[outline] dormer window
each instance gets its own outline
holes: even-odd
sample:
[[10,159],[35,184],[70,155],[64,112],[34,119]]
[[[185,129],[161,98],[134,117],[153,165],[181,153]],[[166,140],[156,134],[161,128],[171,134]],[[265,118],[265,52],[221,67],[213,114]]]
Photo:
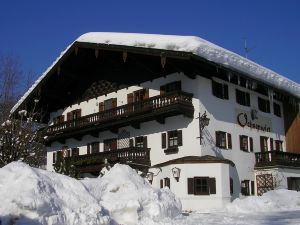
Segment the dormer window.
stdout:
[[181,89],[181,81],[174,81],[176,82],[169,83],[160,87],[160,94],[163,95],[163,94],[172,92],[176,91],[180,91]]
[[250,106],[250,94],[247,92],[246,92],[236,89],[236,102],[241,105],[246,106]]
[[215,81],[212,80],[212,91],[214,96],[218,98],[225,99],[229,99],[228,90],[228,86],[227,84],[219,83]]

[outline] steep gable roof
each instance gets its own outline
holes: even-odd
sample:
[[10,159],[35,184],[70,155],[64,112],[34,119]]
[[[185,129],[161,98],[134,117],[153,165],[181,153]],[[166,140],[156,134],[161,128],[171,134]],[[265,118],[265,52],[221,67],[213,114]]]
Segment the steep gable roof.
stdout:
[[100,44],[110,46],[111,45],[128,46],[138,48],[156,49],[180,52],[189,53],[207,60],[221,65],[225,67],[242,73],[251,78],[262,82],[270,86],[284,91],[300,99],[300,85],[281,75],[256,63],[237,54],[216,45],[201,38],[193,36],[160,35],[154,34],[117,33],[97,32],[93,33],[87,33],[79,37],[76,41],[66,48],[55,61],[42,75],[24,95],[11,110],[12,114],[17,109],[36,87],[40,84],[53,68],[65,55],[72,46],[79,43],[87,43]]

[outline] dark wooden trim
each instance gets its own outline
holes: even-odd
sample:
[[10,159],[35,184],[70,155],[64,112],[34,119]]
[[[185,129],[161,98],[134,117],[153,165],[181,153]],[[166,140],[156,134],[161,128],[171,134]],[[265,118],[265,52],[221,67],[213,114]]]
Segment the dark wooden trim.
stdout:
[[255,161],[256,159],[255,168],[273,167],[276,166],[280,167],[281,166],[296,167],[300,167],[300,154],[290,153],[286,152],[274,151],[264,151],[266,152],[261,152],[255,153]]
[[166,162],[154,165],[152,167],[156,168],[157,167],[161,167],[174,164],[189,164],[214,163],[219,163],[228,164],[234,167],[235,165],[231,160],[218,158],[213,156],[209,156],[207,155],[205,156],[188,156],[175,159],[167,161]]
[[137,123],[138,124],[149,121],[154,120],[158,117],[169,117],[183,114],[190,118],[193,118],[194,108],[192,102],[192,95],[181,91],[179,92],[168,93],[162,96],[155,96],[140,102],[128,104],[124,105],[100,112],[81,117],[76,119],[47,127],[47,134],[48,137],[47,142],[52,142],[61,139],[66,139],[78,135],[85,135],[91,132],[98,132],[106,130],[109,130],[114,133],[118,133],[118,128],[130,125],[138,129]]

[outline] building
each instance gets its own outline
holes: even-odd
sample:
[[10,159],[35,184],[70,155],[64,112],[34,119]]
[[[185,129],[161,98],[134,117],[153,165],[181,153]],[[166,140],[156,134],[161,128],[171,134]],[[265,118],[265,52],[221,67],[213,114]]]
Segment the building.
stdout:
[[107,163],[113,164],[117,162],[125,163],[142,171],[147,171],[149,181],[156,187],[168,187],[181,199],[184,210],[193,210],[210,207],[220,207],[241,195],[258,195],[275,188],[300,189],[300,116],[299,111],[300,85],[240,56],[197,37],[114,33],[87,33],[80,37],[66,49],[33,86],[20,100],[12,110],[15,114],[21,109],[31,110],[34,106],[40,110],[43,122],[47,124],[47,169],[53,170],[53,165],[59,156],[72,158],[74,164],[82,176],[96,176]]

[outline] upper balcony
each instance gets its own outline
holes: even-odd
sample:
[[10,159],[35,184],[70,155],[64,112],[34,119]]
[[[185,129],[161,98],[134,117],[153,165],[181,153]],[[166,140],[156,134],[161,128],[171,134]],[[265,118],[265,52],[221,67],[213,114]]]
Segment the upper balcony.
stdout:
[[256,162],[255,165],[256,168],[275,167],[281,166],[294,167],[300,167],[300,154],[290,153],[286,152],[274,151],[265,151],[267,152],[263,152],[255,153]]
[[98,132],[108,130],[117,133],[118,128],[130,125],[135,128],[139,128],[140,123],[155,120],[160,123],[164,123],[165,118],[170,116],[183,115],[187,117],[193,118],[194,108],[192,102],[192,94],[180,91],[174,92],[156,96],[140,101],[124,105],[100,112],[88,115],[72,120],[49,126],[46,131],[47,139],[47,143],[50,143],[54,141],[59,141],[63,143],[67,138],[73,138],[81,140],[82,136],[89,134],[98,138]]

